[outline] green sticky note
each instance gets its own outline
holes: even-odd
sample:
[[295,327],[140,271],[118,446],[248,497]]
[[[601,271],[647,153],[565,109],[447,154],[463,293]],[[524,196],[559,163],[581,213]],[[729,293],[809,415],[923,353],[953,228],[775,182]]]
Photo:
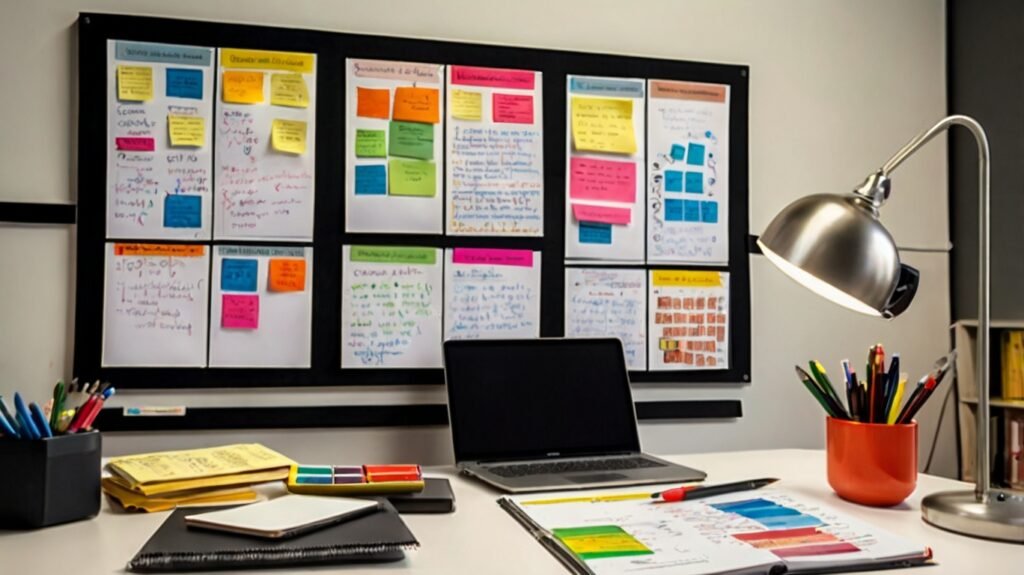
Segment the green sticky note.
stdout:
[[350,261],[354,262],[435,265],[437,257],[437,248],[390,246],[362,246],[352,245],[350,249]]
[[396,156],[428,160],[433,159],[434,141],[434,124],[393,121],[390,124],[389,144],[391,156]]
[[432,162],[416,160],[389,159],[389,195],[404,196],[432,197],[436,196],[436,165]]
[[355,152],[356,157],[365,158],[381,158],[386,157],[386,136],[384,130],[376,130],[356,129]]

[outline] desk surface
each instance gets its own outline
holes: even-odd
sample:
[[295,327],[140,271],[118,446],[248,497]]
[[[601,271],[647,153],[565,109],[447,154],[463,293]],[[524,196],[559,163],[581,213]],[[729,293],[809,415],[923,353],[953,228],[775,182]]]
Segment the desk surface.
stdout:
[[[844,512],[933,548],[938,567],[924,570],[903,570],[925,575],[943,573],[1019,573],[1024,560],[1024,546],[991,542],[954,535],[927,525],[920,518],[919,502],[924,495],[938,490],[963,489],[967,484],[932,476],[920,475],[916,492],[898,508],[878,509],[849,504],[837,498],[826,484],[824,452],[799,450],[779,450],[675,456],[668,459],[705,470],[711,484],[763,476],[782,477],[779,486],[828,503]],[[317,572],[418,574],[444,574],[482,572],[497,574],[563,574],[568,572],[494,502],[500,494],[472,480],[455,477],[452,469],[433,469],[429,475],[450,477],[456,497],[456,513],[438,515],[405,515],[405,520],[422,545],[420,549],[408,553],[404,562],[381,565],[249,572],[283,574]],[[0,564],[4,573],[74,573],[78,575],[123,573],[125,564],[165,519],[166,513],[128,514],[112,510],[105,499],[99,518],[32,532],[0,532]]]

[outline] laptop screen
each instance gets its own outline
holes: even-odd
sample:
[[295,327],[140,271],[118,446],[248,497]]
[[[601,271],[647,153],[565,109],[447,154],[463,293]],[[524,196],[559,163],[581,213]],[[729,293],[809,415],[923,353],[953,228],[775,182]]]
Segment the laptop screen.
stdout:
[[456,461],[538,458],[639,451],[639,440],[622,344],[618,339],[532,339],[513,340],[446,341],[444,345],[445,365],[450,420]]

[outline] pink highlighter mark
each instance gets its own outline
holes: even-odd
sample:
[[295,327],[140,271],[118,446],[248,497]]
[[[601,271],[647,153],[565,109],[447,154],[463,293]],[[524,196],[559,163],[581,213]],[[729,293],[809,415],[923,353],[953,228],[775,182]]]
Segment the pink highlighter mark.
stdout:
[[252,295],[222,294],[222,313],[221,324],[223,328],[246,329],[258,329],[259,319],[259,295]]
[[534,90],[536,73],[530,71],[479,67],[457,66],[451,66],[451,84],[497,88]]
[[636,163],[586,158],[570,158],[570,198],[578,199],[634,203],[636,199]]
[[491,249],[481,248],[455,248],[453,254],[453,263],[459,264],[494,265],[533,267],[533,251],[527,250]]
[[594,222],[621,225],[629,224],[631,221],[632,210],[629,208],[620,208],[588,205],[573,203],[572,206],[573,214],[577,221],[586,222]]
[[138,151],[151,152],[155,150],[155,141],[153,138],[133,137],[119,137],[115,139],[116,148],[119,150],[128,151]]
[[534,115],[533,96],[527,95],[513,95],[507,94],[493,93],[492,106],[493,121],[497,123],[507,123],[530,124],[534,124]]

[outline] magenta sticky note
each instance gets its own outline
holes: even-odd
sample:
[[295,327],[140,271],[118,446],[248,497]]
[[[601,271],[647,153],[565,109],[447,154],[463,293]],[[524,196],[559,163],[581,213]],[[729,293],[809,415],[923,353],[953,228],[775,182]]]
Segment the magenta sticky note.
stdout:
[[456,85],[465,85],[496,88],[506,88],[528,90],[534,89],[536,75],[533,71],[463,66],[451,66],[451,84]]
[[257,329],[259,322],[259,295],[222,294],[222,313],[221,324],[223,328],[246,329]]
[[634,203],[636,198],[636,162],[630,162],[573,157],[570,161],[570,198],[577,199],[622,202],[623,203]]
[[493,121],[497,123],[509,123],[532,124],[534,121],[534,115],[533,96],[529,95],[514,95],[510,94],[494,93],[492,100],[492,107]]
[[155,150],[155,142],[154,138],[138,137],[115,137],[115,143],[118,150],[129,151],[142,151],[151,152]]
[[602,206],[597,206],[574,203],[572,206],[573,214],[577,221],[605,223],[609,224],[624,225],[631,223],[632,210],[629,208],[622,208]]
[[533,267],[533,252],[529,250],[501,249],[473,248],[455,248],[453,254],[453,263],[460,264],[477,264]]

